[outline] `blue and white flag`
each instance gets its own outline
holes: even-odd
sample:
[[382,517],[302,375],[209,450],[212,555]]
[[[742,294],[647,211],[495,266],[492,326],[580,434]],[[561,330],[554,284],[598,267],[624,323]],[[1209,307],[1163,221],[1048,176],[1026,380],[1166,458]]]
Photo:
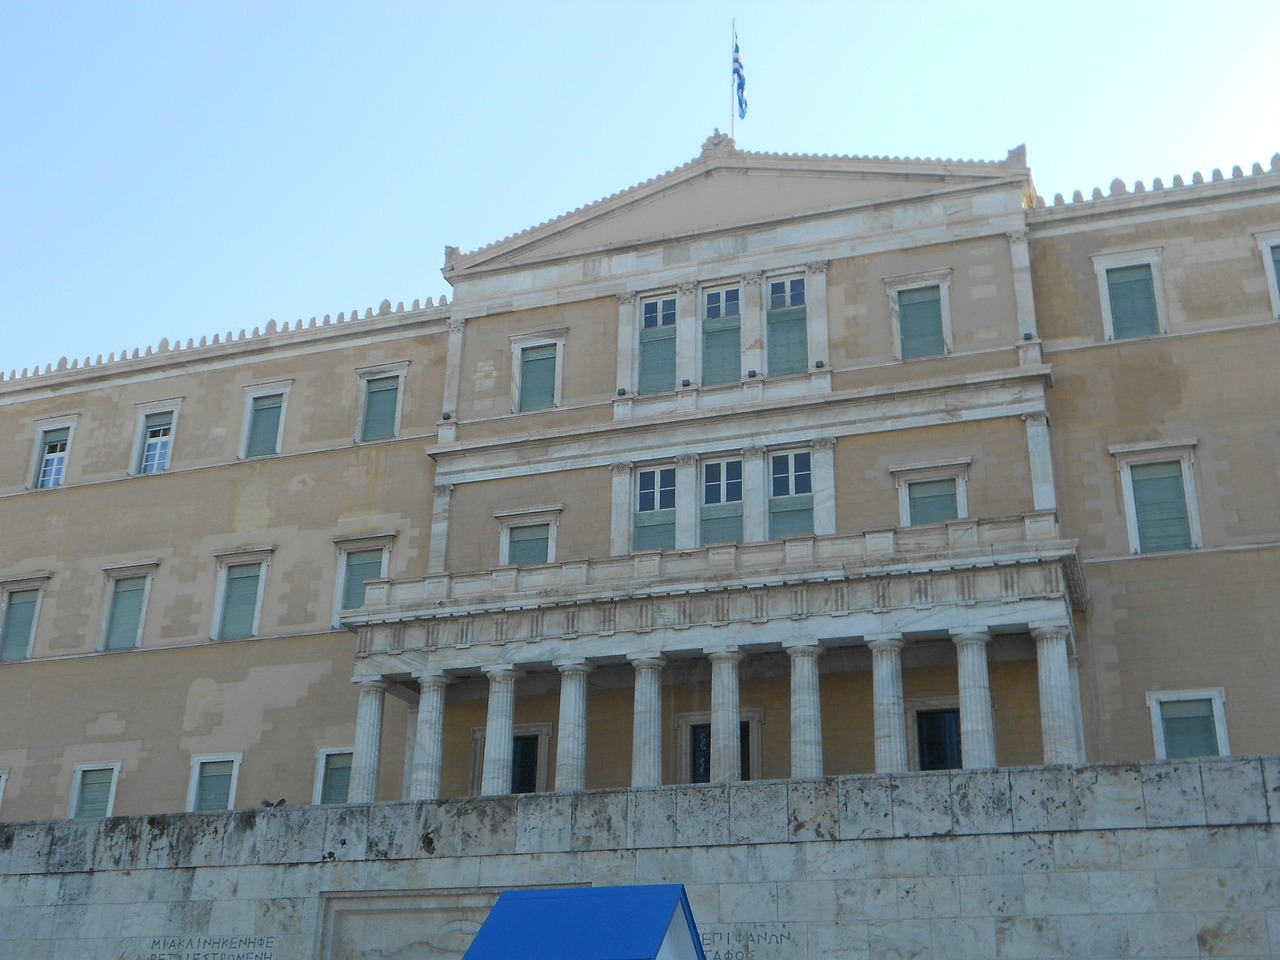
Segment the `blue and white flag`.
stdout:
[[741,58],[735,28],[733,39],[733,55],[732,68],[734,88],[736,92],[738,115],[739,120],[745,118],[747,110],[747,100],[745,94],[745,73]]

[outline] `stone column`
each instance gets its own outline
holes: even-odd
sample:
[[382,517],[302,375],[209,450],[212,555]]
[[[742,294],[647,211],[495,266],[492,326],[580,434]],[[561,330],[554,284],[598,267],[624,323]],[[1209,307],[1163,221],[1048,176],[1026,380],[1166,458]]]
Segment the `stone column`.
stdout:
[[1045,765],[1078,763],[1075,715],[1077,708],[1072,702],[1067,643],[1069,628],[1063,624],[1032,628],[1031,633],[1036,642],[1044,760]]
[[1074,710],[1074,716],[1076,735],[1076,763],[1081,764],[1087,763],[1087,755],[1079,677],[1079,657],[1073,653],[1068,659],[1071,684],[1071,699]]
[[808,352],[808,369],[813,372],[815,361],[823,361],[825,366],[829,360],[830,343],[828,330],[827,281],[828,260],[805,263],[807,348]]
[[489,689],[482,774],[481,794],[486,797],[511,793],[512,779],[514,713],[514,684],[519,672],[510,664],[496,664],[482,668],[489,681]]
[[464,334],[467,318],[457,311],[456,303],[447,321],[448,337],[446,352],[446,362],[442,392],[443,396],[442,414],[449,414],[450,420],[442,420],[439,426],[439,438],[441,442],[452,442],[456,440],[461,377],[461,368],[464,340]]
[[763,272],[754,272],[743,276],[741,282],[740,322],[741,342],[743,347],[742,370],[744,378],[748,370],[755,370],[762,375],[764,371],[765,315],[765,307],[763,285]]
[[653,787],[662,785],[662,698],[661,671],[664,661],[661,656],[651,657],[628,657],[635,671],[634,703],[633,710],[632,787]]
[[359,693],[356,723],[356,730],[349,786],[349,803],[371,803],[375,801],[378,781],[384,698],[389,683],[376,679],[362,679],[357,682]]
[[732,782],[741,780],[741,756],[739,686],[738,667],[743,655],[737,647],[729,647],[707,652],[712,666],[711,723],[711,782]]
[[452,489],[453,484],[434,484],[433,491],[431,525],[431,536],[428,555],[428,573],[444,573],[446,569],[447,545]]
[[632,465],[629,461],[610,464],[611,478],[611,501],[610,556],[625,556],[630,550],[633,516]]
[[1032,485],[1033,505],[1036,510],[1056,510],[1056,494],[1047,415],[1042,412],[1021,415],[1025,425]]
[[616,386],[634,394],[636,389],[634,381],[636,373],[636,348],[638,337],[637,309],[636,305],[637,295],[633,290],[617,294],[618,306],[618,336],[617,351]]
[[901,651],[905,643],[900,635],[869,635],[866,642],[872,653],[872,661],[876,773],[893,773],[906,771],[908,766],[904,700],[902,686]]
[[811,445],[811,474],[813,498],[813,532],[818,535],[827,535],[836,533],[836,510],[834,453],[835,439],[824,436],[813,441]]
[[555,664],[561,675],[555,790],[559,792],[581,791],[585,784],[585,770],[587,725],[586,714],[587,675],[594,669],[593,665],[581,659],[556,660]]
[[768,539],[768,525],[767,506],[769,481],[766,451],[760,445],[742,449],[743,467],[743,543],[758,542]]
[[814,779],[823,777],[823,756],[818,661],[822,648],[815,642],[786,647],[791,660],[791,778],[796,779]]
[[413,763],[416,752],[417,728],[420,711],[418,702],[406,703],[404,750],[402,769],[401,801],[411,801],[412,777]]
[[1038,336],[1034,302],[1033,287],[1028,238],[1028,231],[1024,228],[1008,233],[1013,274],[1013,286],[1015,298],[1015,305],[1020,335]]
[[699,320],[698,286],[697,282],[682,282],[677,285],[676,361],[675,378],[675,386],[677,391],[684,389],[682,385],[686,379],[695,384],[700,380],[696,362],[697,354],[697,335],[701,327]]
[[680,454],[675,457],[675,493],[676,497],[675,514],[675,549],[691,549],[698,547],[700,508],[701,499],[698,478],[698,457],[691,454]]
[[435,800],[441,797],[441,776],[443,753],[444,704],[445,690],[451,679],[439,671],[425,671],[413,674],[420,687],[409,800]]
[[966,770],[997,767],[997,762],[987,654],[987,645],[991,637],[985,632],[956,630],[951,633],[957,652],[960,724],[963,766]]

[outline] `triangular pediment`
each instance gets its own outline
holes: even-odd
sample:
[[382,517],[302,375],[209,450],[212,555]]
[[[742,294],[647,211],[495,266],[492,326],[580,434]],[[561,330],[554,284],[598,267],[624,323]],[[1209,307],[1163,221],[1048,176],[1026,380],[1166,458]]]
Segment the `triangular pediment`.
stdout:
[[1027,178],[1028,173],[1021,147],[999,162],[782,155],[742,152],[725,136],[710,137],[698,158],[664,175],[466,255],[455,249],[448,250],[444,276],[452,280],[491,270],[511,269],[599,252],[749,228],[758,225],[943,194]]

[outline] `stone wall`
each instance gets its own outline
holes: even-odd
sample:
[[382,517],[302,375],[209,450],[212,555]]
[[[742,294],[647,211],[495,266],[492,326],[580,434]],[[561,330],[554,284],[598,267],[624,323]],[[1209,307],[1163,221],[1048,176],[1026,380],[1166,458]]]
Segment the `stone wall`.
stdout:
[[186,960],[459,957],[499,891],[514,886],[680,882],[687,885],[708,960],[811,960],[841,958],[1274,956],[1280,944],[1280,756],[1162,763],[874,776],[526,796],[430,803],[240,811],[223,815],[183,815],[0,824],[0,959],[175,958]]

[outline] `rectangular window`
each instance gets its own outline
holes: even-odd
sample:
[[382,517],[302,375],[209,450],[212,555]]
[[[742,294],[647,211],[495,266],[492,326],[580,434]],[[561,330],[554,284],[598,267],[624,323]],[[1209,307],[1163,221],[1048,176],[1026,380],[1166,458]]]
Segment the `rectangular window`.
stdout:
[[634,534],[634,550],[656,549],[673,549],[675,544],[675,467],[640,470],[637,476],[637,503]]
[[1150,264],[1139,264],[1130,266],[1107,269],[1106,276],[1114,339],[1121,339],[1152,335],[1160,332],[1160,328],[1152,269]]
[[[688,773],[688,783],[709,783],[711,779],[711,726],[709,722],[688,725],[690,766]],[[751,760],[751,723],[747,721],[740,721],[740,759],[742,780],[752,779]]]
[[807,452],[790,453],[775,454],[770,457],[771,467],[771,485],[769,503],[769,532],[770,540],[813,533],[813,509],[811,455]]
[[252,397],[248,433],[244,456],[249,458],[274,455],[278,453],[284,402],[284,395],[280,393]]
[[1225,756],[1230,754],[1225,718],[1225,695],[1221,687],[1212,689],[1156,692],[1147,694],[1147,702],[1151,713],[1156,755],[1158,759],[1173,759],[1212,756]]
[[375,549],[349,550],[344,553],[343,580],[341,610],[354,610],[363,605],[365,597],[365,584],[367,580],[379,579],[384,576],[384,563],[386,551],[380,547]]
[[766,317],[768,375],[773,376],[806,372],[808,366],[806,309],[805,304],[805,280],[802,276],[769,281],[769,307]]
[[151,474],[165,471],[168,467],[174,417],[173,410],[146,414],[143,419],[142,435],[136,467],[136,472],[140,474]]
[[215,640],[231,640],[251,637],[257,633],[264,562],[252,562],[228,565],[223,570],[223,586],[219,625]]
[[112,580],[110,602],[103,648],[107,650],[133,649],[139,645],[149,578],[145,576],[119,577]]
[[676,380],[676,297],[663,297],[641,301],[641,327],[639,341],[639,364],[637,393],[644,395],[675,390]]
[[193,757],[191,778],[188,797],[188,810],[192,812],[206,812],[225,811],[233,808],[239,761],[238,754],[207,757]]
[[71,816],[78,819],[100,819],[111,815],[113,804],[118,769],[118,765],[101,767],[77,767]]
[[909,524],[913,526],[943,522],[956,519],[960,516],[957,493],[957,482],[955,478],[908,482]]
[[962,765],[962,750],[959,709],[942,709],[938,710],[921,710],[916,712],[918,755],[919,769],[923,771],[934,770],[961,769]]
[[17,661],[29,657],[35,629],[40,589],[13,589],[5,593],[3,619],[0,623],[0,661]]
[[349,751],[327,751],[320,754],[320,772],[317,797],[315,802],[322,804],[344,804],[348,801],[349,787],[353,754]]
[[740,311],[740,290],[736,287],[704,292],[704,313],[702,329],[702,385],[707,386],[736,382],[741,378]]
[[540,738],[539,734],[524,734],[513,737],[512,766],[512,793],[518,794],[535,793],[538,788],[539,744]]
[[1173,550],[1189,549],[1193,546],[1186,494],[1183,483],[1183,465],[1178,461],[1131,464],[1129,469],[1138,539],[1138,551],[1143,553]]
[[48,489],[62,486],[64,482],[70,435],[70,427],[60,427],[43,431],[40,443],[40,450],[34,482],[34,486],[39,489]]
[[364,414],[360,437],[361,441],[370,441],[393,438],[396,434],[396,424],[400,383],[401,377],[397,375],[365,378]]
[[[542,792],[548,790],[548,776],[547,763],[550,751],[552,723],[526,723],[514,725],[513,731],[510,776],[511,793],[529,793]],[[476,727],[471,730],[473,744],[471,790],[472,794],[479,794],[483,780],[483,762],[485,743],[485,727]]]
[[701,510],[701,541],[704,545],[721,542],[741,542],[743,538],[743,472],[741,459],[703,463],[703,494]]
[[936,285],[921,288],[897,291],[898,301],[902,360],[943,355],[947,352],[943,329],[942,300],[942,288]]
[[544,523],[532,525],[511,527],[508,532],[508,563],[521,566],[544,564],[549,562],[550,524]]
[[526,412],[554,408],[555,402],[557,344],[552,343],[523,347],[520,351],[520,386],[518,412]]

